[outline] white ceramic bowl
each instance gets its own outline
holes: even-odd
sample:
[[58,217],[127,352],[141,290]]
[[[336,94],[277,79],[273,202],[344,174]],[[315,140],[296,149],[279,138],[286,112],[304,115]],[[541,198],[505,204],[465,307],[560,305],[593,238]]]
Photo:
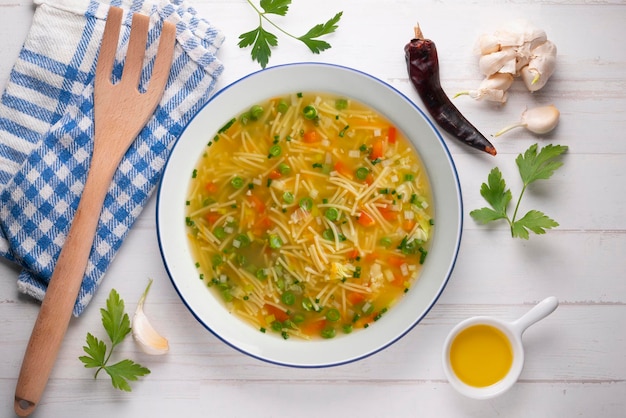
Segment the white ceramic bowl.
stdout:
[[[301,63],[274,67],[251,74],[218,92],[190,123],[174,147],[166,166],[158,194],[157,209],[157,229],[160,248],[166,268],[173,284],[183,301],[195,317],[216,336],[234,348],[253,357],[276,364],[299,367],[321,367],[338,365],[361,359],[387,347],[411,330],[429,311],[443,291],[454,267],[460,243],[462,227],[462,199],[456,169],[441,136],[422,111],[405,96],[387,84],[369,75],[349,68],[326,64]],[[427,168],[433,196],[435,227],[431,247],[419,279],[403,299],[372,326],[367,329],[327,340],[302,341],[295,339],[284,340],[279,336],[263,333],[229,313],[224,306],[199,279],[186,236],[185,221],[185,201],[191,171],[204,149],[208,139],[227,121],[253,104],[275,96],[300,91],[318,91],[344,95],[368,105],[383,114],[411,139]]]

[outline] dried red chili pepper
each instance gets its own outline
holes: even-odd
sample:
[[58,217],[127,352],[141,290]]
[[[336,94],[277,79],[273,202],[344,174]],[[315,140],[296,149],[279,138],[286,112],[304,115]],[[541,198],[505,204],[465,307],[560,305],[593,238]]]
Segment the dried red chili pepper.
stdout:
[[405,55],[409,76],[412,83],[430,114],[441,128],[464,143],[492,155],[496,155],[496,149],[460,112],[445,93],[440,85],[438,55],[434,42],[424,38],[418,25],[415,29],[415,37],[405,47]]

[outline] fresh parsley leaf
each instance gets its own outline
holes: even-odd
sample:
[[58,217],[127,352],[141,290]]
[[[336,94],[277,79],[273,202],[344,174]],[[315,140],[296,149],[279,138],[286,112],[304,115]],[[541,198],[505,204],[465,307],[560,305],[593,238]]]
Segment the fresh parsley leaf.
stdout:
[[94,368],[103,366],[105,363],[105,357],[107,348],[105,343],[92,335],[91,333],[88,333],[86,338],[87,346],[83,346],[83,350],[89,355],[87,356],[82,356],[78,358],[84,363],[86,368]]
[[107,309],[101,309],[102,321],[103,326],[105,329],[114,346],[120,343],[131,331],[129,316],[124,311],[125,308],[124,303],[115,289],[112,289],[106,303]]
[[484,199],[493,207],[495,211],[501,218],[506,216],[506,209],[512,198],[511,190],[506,189],[506,184],[499,169],[495,167],[488,176],[488,184],[482,184],[480,192]]
[[258,62],[264,69],[267,65],[271,54],[271,47],[279,45],[277,37],[273,34],[264,30],[261,25],[259,27],[252,31],[240,35],[239,39],[241,39],[238,45],[242,48],[253,45],[251,52],[252,59]]
[[554,145],[550,144],[543,147],[539,153],[537,153],[538,145],[534,144],[523,154],[519,155],[516,160],[520,173],[522,179],[525,185],[529,184],[540,179],[549,179],[557,168],[562,166],[563,162],[553,160],[557,157],[564,153],[569,148],[566,146]]
[[106,309],[101,309],[102,323],[111,341],[111,347],[108,351],[107,344],[90,333],[87,333],[86,340],[87,345],[82,347],[87,356],[80,356],[79,360],[83,363],[85,368],[97,368],[94,378],[97,378],[99,372],[104,369],[111,378],[113,386],[118,389],[126,391],[131,391],[128,380],[135,381],[139,376],[143,376],[150,373],[150,370],[131,360],[124,360],[112,365],[107,364],[116,346],[123,341],[126,336],[131,332],[129,316],[125,313],[124,302],[115,289],[112,289],[106,302]]
[[250,5],[258,14],[260,19],[258,27],[253,30],[240,35],[238,46],[242,48],[252,47],[251,52],[252,59],[260,64],[262,68],[266,67],[271,56],[272,48],[278,46],[278,37],[264,28],[263,25],[264,21],[268,23],[287,36],[300,41],[304,43],[312,52],[317,54],[332,47],[329,43],[317,38],[334,32],[338,27],[338,23],[343,13],[340,12],[323,24],[318,24],[313,27],[306,33],[299,37],[293,35],[280,27],[267,17],[273,15],[285,16],[288,12],[292,0],[260,0],[260,9],[253,4],[251,0],[247,0]]
[[531,210],[524,217],[512,223],[512,233],[513,237],[517,237],[525,239],[529,239],[529,230],[537,234],[545,234],[546,230],[560,226],[558,223],[541,212],[536,210]]
[[128,381],[136,381],[138,377],[146,375],[150,373],[150,370],[131,360],[126,359],[112,365],[105,367],[105,370],[112,380],[112,385],[116,388],[125,391],[130,392],[131,388]]
[[298,38],[301,41],[314,53],[318,54],[322,51],[331,48],[330,44],[322,40],[314,39],[334,32],[338,27],[338,23],[343,13],[344,12],[339,12],[332,18],[325,23],[316,25],[312,28],[304,35]]
[[290,3],[291,5],[291,0],[261,0],[260,5],[264,12],[270,14],[274,14],[284,16],[287,14]]
[[546,230],[558,227],[558,223],[540,211],[534,210],[529,211],[521,218],[517,220],[517,215],[523,195],[530,184],[537,180],[550,178],[556,169],[562,166],[563,162],[555,160],[567,150],[568,146],[552,145],[547,145],[538,152],[538,145],[534,144],[516,158],[516,162],[523,184],[522,190],[518,198],[512,218],[507,213],[507,209],[512,199],[512,193],[507,187],[500,171],[496,166],[489,174],[487,182],[481,185],[480,194],[492,208],[485,207],[471,211],[470,215],[478,222],[485,224],[500,219],[506,219],[509,224],[512,236],[524,239],[529,239],[529,231],[538,234],[545,234]]

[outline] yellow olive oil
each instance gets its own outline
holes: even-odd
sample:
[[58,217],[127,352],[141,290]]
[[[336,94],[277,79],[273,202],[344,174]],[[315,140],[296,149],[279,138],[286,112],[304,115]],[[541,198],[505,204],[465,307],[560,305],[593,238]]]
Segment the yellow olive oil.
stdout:
[[458,378],[466,384],[475,387],[485,387],[496,383],[504,378],[510,370],[513,360],[513,353],[510,341],[502,331],[491,325],[480,324],[468,327],[459,333],[452,342],[450,350],[450,361],[452,369]]

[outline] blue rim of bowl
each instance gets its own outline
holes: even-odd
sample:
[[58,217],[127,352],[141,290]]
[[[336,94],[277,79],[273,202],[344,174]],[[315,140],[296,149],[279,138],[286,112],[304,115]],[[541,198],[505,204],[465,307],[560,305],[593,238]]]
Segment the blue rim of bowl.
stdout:
[[241,353],[261,361],[275,365],[307,369],[334,367],[360,361],[384,350],[401,339],[418,325],[435,305],[446,288],[456,264],[461,242],[463,226],[463,204],[461,188],[457,169],[450,152],[440,132],[423,110],[404,94],[388,83],[366,72],[342,65],[316,62],[297,62],[274,66],[253,72],[240,78],[224,87],[213,95],[196,113],[190,120],[174,143],[163,168],[163,177],[165,174],[173,151],[179,141],[184,135],[187,128],[202,110],[218,97],[225,93],[232,87],[249,78],[258,74],[287,67],[306,66],[332,67],[351,72],[368,78],[386,87],[402,98],[420,114],[432,129],[440,143],[445,153],[454,177],[459,208],[458,228],[456,232],[456,244],[453,255],[444,278],[438,291],[427,308],[422,313],[406,330],[376,349],[346,360],[329,363],[308,365],[309,364],[295,364],[268,359],[245,350],[233,344],[211,329],[185,300],[170,271],[162,244],[161,233],[159,226],[159,211],[161,199],[162,183],[160,183],[157,191],[156,212],[156,225],[157,239],[162,260],[169,278],[180,299],[197,321],[212,334],[227,345]]

